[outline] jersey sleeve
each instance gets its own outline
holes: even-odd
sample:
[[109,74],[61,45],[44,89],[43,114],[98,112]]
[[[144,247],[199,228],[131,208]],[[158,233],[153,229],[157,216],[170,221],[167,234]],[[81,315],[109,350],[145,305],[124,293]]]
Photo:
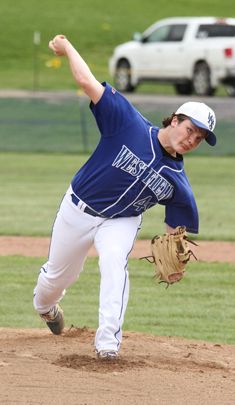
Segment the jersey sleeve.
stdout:
[[185,226],[188,232],[197,234],[199,227],[199,220],[198,211],[195,199],[191,191],[187,197],[181,200],[175,197],[166,205],[165,210],[165,223],[174,228],[178,226]]
[[132,105],[124,96],[115,89],[108,84],[107,82],[102,83],[105,88],[105,90],[101,98],[97,104],[90,102],[90,108],[95,118],[100,132],[102,136],[113,136],[121,131],[126,128],[133,123],[133,121],[138,113],[136,109]]

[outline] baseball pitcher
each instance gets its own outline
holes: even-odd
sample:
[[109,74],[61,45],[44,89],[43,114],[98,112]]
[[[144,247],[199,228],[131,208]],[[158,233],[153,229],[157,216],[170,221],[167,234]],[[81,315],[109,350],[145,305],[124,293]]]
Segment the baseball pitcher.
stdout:
[[[179,237],[186,238],[185,232],[198,233],[198,211],[193,193],[184,169],[183,155],[197,148],[204,141],[213,146],[216,142],[214,131],[216,120],[214,111],[204,103],[192,101],[184,103],[169,117],[163,120],[162,127],[155,126],[144,117],[140,113],[126,98],[107,83],[100,83],[96,79],[83,59],[67,38],[63,35],[57,35],[49,44],[50,49],[57,55],[68,59],[72,74],[77,84],[90,98],[90,109],[95,118],[100,134],[100,140],[95,150],[88,160],[73,177],[60,206],[54,223],[48,260],[41,268],[34,294],[34,306],[36,310],[54,334],[61,334],[64,327],[64,315],[59,303],[68,287],[77,280],[83,268],[89,250],[94,243],[99,256],[100,284],[99,311],[99,323],[94,342],[97,358],[104,360],[116,360],[122,340],[122,327],[129,294],[128,259],[142,222],[142,214],[158,203],[165,206],[165,219],[167,240],[156,248],[160,256],[157,265],[167,263],[161,267],[166,268],[169,261],[161,259],[161,251],[165,256],[178,249],[177,254],[186,265],[189,255],[180,250]],[[169,284],[180,280],[177,264],[172,275],[166,279]],[[170,249],[169,235],[177,235],[176,248]],[[181,263],[179,267],[182,274],[183,267]]]

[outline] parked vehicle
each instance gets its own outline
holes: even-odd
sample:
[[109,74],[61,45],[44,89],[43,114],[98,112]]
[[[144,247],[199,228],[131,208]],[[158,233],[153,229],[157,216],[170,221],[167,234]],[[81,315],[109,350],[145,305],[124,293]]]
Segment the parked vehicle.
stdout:
[[220,84],[225,84],[229,95],[235,96],[235,18],[199,17],[175,17],[162,20],[152,25],[142,34],[136,33],[131,41],[117,46],[109,62],[109,71],[114,80],[117,89],[124,92],[133,92],[141,82],[152,80],[173,84],[177,94],[189,95],[193,93],[200,96],[213,95]]

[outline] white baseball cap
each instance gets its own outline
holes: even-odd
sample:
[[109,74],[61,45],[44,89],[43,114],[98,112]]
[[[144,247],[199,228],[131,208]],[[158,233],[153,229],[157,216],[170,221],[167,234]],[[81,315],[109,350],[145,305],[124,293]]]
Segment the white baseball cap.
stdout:
[[200,128],[206,129],[208,134],[205,139],[207,143],[213,146],[216,144],[216,137],[213,131],[215,127],[216,123],[216,117],[214,111],[209,107],[205,104],[201,102],[186,102],[178,108],[175,114],[182,114],[188,116],[194,125]]

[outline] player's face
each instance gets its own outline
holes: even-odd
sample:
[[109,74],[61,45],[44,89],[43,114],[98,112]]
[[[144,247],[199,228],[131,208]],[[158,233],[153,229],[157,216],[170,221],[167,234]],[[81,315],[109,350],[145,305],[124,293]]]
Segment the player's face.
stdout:
[[205,138],[207,133],[206,130],[197,127],[192,123],[190,119],[187,119],[181,122],[178,121],[177,117],[174,117],[171,124],[172,128],[172,134],[171,138],[172,146],[175,151],[180,154],[184,154],[189,152],[197,148]]

